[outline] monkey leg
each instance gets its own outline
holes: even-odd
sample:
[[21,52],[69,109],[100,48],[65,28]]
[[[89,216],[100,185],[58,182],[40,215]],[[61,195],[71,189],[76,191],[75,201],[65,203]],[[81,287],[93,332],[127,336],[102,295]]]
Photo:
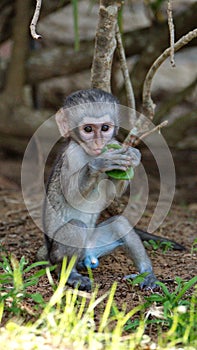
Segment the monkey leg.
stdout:
[[[156,287],[155,282],[156,282],[156,278],[153,272],[152,265],[150,260],[146,252],[141,240],[134,230],[131,226],[129,222],[125,217],[121,216],[116,216],[107,220],[96,227],[94,238],[91,243],[88,249],[86,249],[86,257],[89,256],[98,258],[104,255],[106,255],[119,246],[123,246],[130,256],[139,272],[140,273],[147,273],[147,276],[143,279],[145,280],[141,283],[141,287],[150,288]],[[129,275],[127,278],[133,277]]]
[[91,289],[91,283],[89,278],[78,273],[76,266],[79,259],[81,259],[84,254],[84,250],[86,239],[86,226],[83,222],[76,220],[71,220],[62,227],[57,230],[54,234],[52,239],[48,240],[51,242],[48,245],[48,253],[49,259],[52,264],[58,264],[57,271],[60,274],[62,260],[66,256],[70,260],[74,256],[78,257],[76,263],[72,270],[67,282],[67,284],[74,288],[77,287],[81,290],[85,290],[87,291]]

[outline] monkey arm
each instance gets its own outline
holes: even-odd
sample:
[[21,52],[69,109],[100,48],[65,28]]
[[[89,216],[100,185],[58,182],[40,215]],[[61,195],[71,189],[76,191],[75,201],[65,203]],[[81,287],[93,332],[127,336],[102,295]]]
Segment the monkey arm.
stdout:
[[[64,156],[64,163],[61,170],[61,185],[64,195],[68,202],[82,204],[85,199],[96,199],[96,195],[98,198],[98,186],[100,181],[108,178],[106,171],[117,169],[125,171],[131,166],[135,167],[139,164],[141,157],[140,153],[138,150],[131,147],[124,147],[121,149],[111,149],[103,153],[96,157],[91,157],[86,154],[85,153],[82,148],[76,147],[76,143],[71,143],[68,152]],[[128,181],[116,180],[112,180],[110,177],[110,180],[114,185],[116,189],[116,196],[119,197],[124,193],[128,185]],[[111,185],[106,188],[110,197],[111,197]],[[72,161],[76,159],[79,161]]]
[[130,181],[124,180],[117,180],[110,178],[110,181],[112,181],[116,189],[116,197],[119,198],[124,194],[128,186],[129,182]]
[[[127,169],[131,162],[131,156],[126,154],[120,150],[111,150],[94,158],[93,157],[85,158],[82,153],[81,157],[76,156],[79,160],[77,166],[73,160],[75,158],[75,154],[73,154],[72,159],[67,159],[64,169],[62,171],[62,184],[65,195],[75,197],[79,202],[81,197],[87,197],[97,188],[100,181],[108,178],[106,171],[117,169],[123,170]],[[120,188],[127,187],[123,183],[117,186]],[[81,158],[84,158],[84,161],[81,161]],[[78,196],[78,200],[76,197],[74,196]]]
[[92,174],[89,170],[88,165],[85,165],[83,168],[73,173],[68,175],[66,179],[64,177],[64,179],[62,183],[62,190],[67,202],[72,203],[76,203],[79,205],[93,193],[96,189],[98,185],[99,174]]

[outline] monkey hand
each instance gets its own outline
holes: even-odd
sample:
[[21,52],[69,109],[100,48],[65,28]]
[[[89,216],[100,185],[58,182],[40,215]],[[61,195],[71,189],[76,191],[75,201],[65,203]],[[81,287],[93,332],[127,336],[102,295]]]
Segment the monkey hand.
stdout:
[[127,171],[130,166],[131,168],[131,165],[135,157],[135,162],[136,160],[136,155],[132,152],[127,150],[129,149],[125,147],[123,147],[119,149],[110,149],[100,155],[89,163],[89,168],[92,173],[96,173],[100,172],[103,173],[107,171],[116,170]]
[[131,161],[130,166],[134,168],[135,167],[136,167],[140,164],[141,158],[141,154],[139,150],[130,146],[126,149],[126,153],[131,159]]

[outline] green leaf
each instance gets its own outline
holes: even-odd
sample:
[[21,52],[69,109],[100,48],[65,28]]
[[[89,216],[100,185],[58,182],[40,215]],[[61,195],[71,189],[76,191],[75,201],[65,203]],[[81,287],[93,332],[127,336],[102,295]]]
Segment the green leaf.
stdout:
[[174,302],[176,303],[177,301],[178,303],[181,298],[186,292],[188,290],[194,285],[197,283],[197,276],[193,277],[192,279],[185,283],[183,287],[179,293],[176,297]]
[[39,293],[33,293],[35,294],[30,294],[30,296],[34,302],[35,301],[37,303],[42,304],[46,303],[45,302],[41,294]]
[[39,279],[32,279],[27,281],[24,283],[24,287],[26,290],[27,287],[36,285],[38,283]]
[[160,286],[165,296],[169,299],[171,299],[171,294],[165,284],[159,281],[157,281],[156,284]]
[[113,149],[120,149],[123,147],[119,144],[108,144],[103,148],[102,153],[103,153],[112,148]]
[[134,176],[134,171],[132,167],[130,168],[126,171],[119,170],[115,170],[107,171],[106,173],[109,177],[119,180],[131,180]]
[[[127,170],[128,171],[116,170],[106,171],[106,174],[110,177],[119,180],[131,180],[134,176],[134,171],[132,167]],[[107,150],[112,148],[113,149],[121,149],[122,147],[121,145],[117,144],[109,144],[104,147],[103,152],[107,151]]]
[[135,276],[135,277],[131,279],[132,278],[128,278],[131,280],[131,283],[133,286],[139,284],[143,282],[145,278],[148,274],[148,272],[144,272],[144,273],[139,274]]
[[49,265],[49,262],[47,261],[38,261],[40,262],[36,262],[27,267],[24,271],[24,273],[27,273],[28,272],[32,269],[36,267],[39,267],[45,265]]
[[145,299],[151,302],[162,302],[164,299],[165,298],[161,295],[157,294],[153,294],[147,297],[145,297]]

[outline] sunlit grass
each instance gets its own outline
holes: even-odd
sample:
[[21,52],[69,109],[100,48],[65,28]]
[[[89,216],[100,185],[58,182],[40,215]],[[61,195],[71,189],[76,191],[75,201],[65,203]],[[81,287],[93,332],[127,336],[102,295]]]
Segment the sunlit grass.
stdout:
[[[185,282],[179,279],[177,281],[177,287],[174,292],[170,293],[166,286],[161,284],[161,291],[153,294],[146,298],[145,302],[126,312],[126,307],[119,310],[113,300],[117,286],[115,282],[109,292],[99,296],[96,285],[91,293],[83,292],[65,287],[66,282],[74,264],[74,258],[68,265],[65,258],[63,265],[59,283],[56,287],[48,267],[47,275],[54,292],[49,302],[42,303],[41,311],[35,322],[27,322],[22,314],[11,312],[11,317],[4,327],[0,328],[0,348],[18,350],[55,349],[64,350],[77,349],[82,350],[113,349],[138,349],[149,350],[179,349],[192,350],[197,348],[197,293],[195,287],[197,277]],[[12,295],[16,295],[14,307],[21,305],[21,295],[17,306],[17,294],[13,292],[17,287],[17,292],[26,297],[24,283],[30,282],[24,278],[22,271],[28,268],[24,266],[24,261],[18,262],[14,257],[14,263],[9,264],[9,282],[12,287]],[[151,335],[146,334],[149,324],[154,323],[158,328],[158,339],[151,339]],[[6,290],[4,286],[3,297],[1,288],[0,319],[2,319],[7,301],[5,296]],[[95,321],[95,311],[98,306],[102,310],[99,321]],[[193,287],[194,291],[192,296],[184,298],[186,292]],[[4,258],[4,267],[6,271],[6,263]],[[165,332],[161,330],[165,324]]]

